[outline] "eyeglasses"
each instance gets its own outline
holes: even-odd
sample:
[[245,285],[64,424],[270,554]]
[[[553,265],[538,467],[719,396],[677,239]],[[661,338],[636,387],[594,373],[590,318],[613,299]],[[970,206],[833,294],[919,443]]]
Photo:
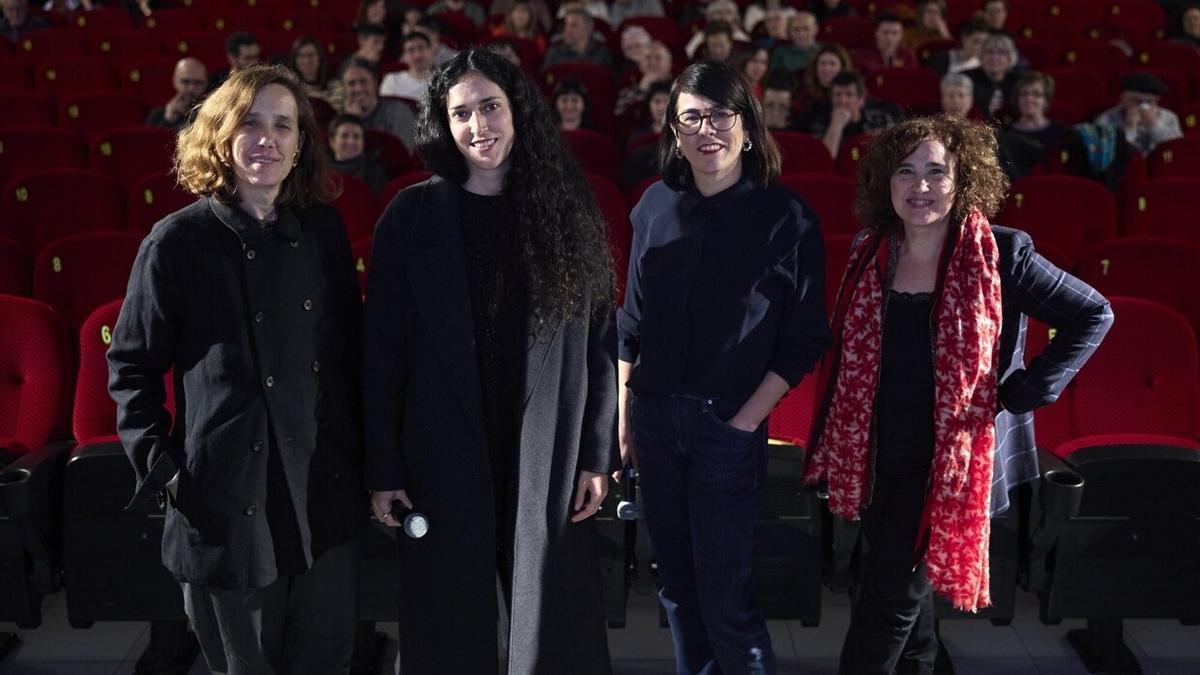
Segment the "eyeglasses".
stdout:
[[692,135],[697,133],[701,130],[704,120],[708,120],[711,127],[718,131],[730,131],[734,126],[739,113],[728,109],[717,109],[706,115],[702,115],[696,112],[690,111],[679,114],[675,118],[676,126],[679,132],[684,135]]

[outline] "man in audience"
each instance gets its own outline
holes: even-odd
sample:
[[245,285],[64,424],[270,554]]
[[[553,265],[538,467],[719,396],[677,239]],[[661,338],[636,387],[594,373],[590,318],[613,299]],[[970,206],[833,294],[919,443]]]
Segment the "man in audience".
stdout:
[[806,68],[810,59],[820,46],[816,40],[818,28],[815,15],[807,11],[801,11],[794,14],[788,24],[789,43],[777,46],[772,54],[770,64],[770,71],[782,71],[791,75]]
[[564,17],[562,41],[548,50],[543,61],[543,69],[561,63],[579,62],[592,63],[612,68],[612,57],[606,46],[600,41],[593,38],[594,20],[587,10],[579,8],[571,8]]
[[1160,98],[1168,93],[1166,85],[1156,76],[1146,73],[1133,73],[1122,80],[1120,101],[1118,105],[1107,110],[1096,118],[1096,123],[1113,126],[1123,131],[1127,141],[1134,146],[1144,155],[1148,155],[1160,143],[1183,136],[1178,117],[1174,112],[1159,106]]
[[[733,40],[747,43],[751,41],[750,36],[742,29],[738,6],[733,0],[712,0],[705,6],[704,13],[707,26],[719,21],[727,24],[731,27]],[[701,30],[692,35],[685,45],[684,51],[688,59],[695,60],[705,42],[706,36],[705,32]]]
[[183,127],[190,119],[190,112],[205,94],[207,90],[208,80],[206,69],[201,61],[192,57],[186,57],[179,60],[175,65],[172,77],[172,84],[176,94],[164,105],[151,110],[146,121],[147,126],[168,128],[177,130]]
[[330,169],[356,177],[364,181],[375,195],[379,194],[387,182],[387,176],[378,162],[378,152],[367,151],[365,144],[365,130],[361,118],[351,114],[342,113],[335,116],[328,126],[328,142],[331,156]]
[[818,105],[806,123],[805,130],[823,141],[832,156],[836,157],[843,141],[857,135],[880,130],[900,121],[902,113],[897,106],[887,101],[867,100],[862,76],[854,72],[842,72],[833,78],[831,85],[831,98],[829,103]]
[[430,42],[434,65],[439,65],[447,61],[458,52],[442,43],[440,39],[443,29],[441,22],[434,16],[425,16],[416,23],[415,30],[421,32],[427,36]]
[[483,7],[477,3],[469,0],[439,0],[428,7],[427,14],[434,15],[449,13],[461,14],[471,21],[477,29],[482,28],[486,19],[486,13]]
[[914,67],[918,65],[917,60],[913,52],[902,46],[903,32],[903,22],[897,15],[885,12],[878,15],[875,20],[875,47],[855,50],[854,58],[860,70],[864,72],[869,72],[898,67]]
[[364,24],[357,27],[356,31],[358,47],[352,56],[370,62],[375,69],[380,65],[383,55],[388,35],[387,29],[383,26],[375,24]]
[[255,37],[251,33],[244,31],[237,31],[229,34],[225,42],[225,46],[228,68],[216,72],[211,75],[209,81],[209,90],[214,89],[222,84],[232,72],[259,63],[261,48]]
[[401,44],[401,61],[407,66],[407,70],[386,74],[380,88],[380,95],[401,97],[418,100],[423,97],[428,87],[428,81],[432,66],[432,49],[428,37],[421,32],[413,31],[403,37]]
[[773,72],[766,79],[764,84],[762,104],[766,126],[772,130],[790,130],[792,126],[793,91],[790,85],[790,77],[781,72]]
[[648,16],[664,17],[664,10],[660,0],[613,0],[609,10],[609,17],[610,25],[614,28],[619,27],[626,18]]
[[351,57],[342,66],[341,79],[345,95],[343,112],[356,115],[362,119],[365,128],[381,130],[397,136],[411,152],[414,147],[414,126],[415,120],[412,110],[403,102],[379,98],[375,71],[370,63],[359,58]]
[[0,16],[0,34],[7,38],[14,43],[18,42],[22,35],[32,31],[44,29],[49,25],[43,15],[30,16],[28,10],[28,0],[0,0],[0,8],[2,8],[2,16]]
[[734,26],[722,20],[708,22],[703,31],[704,51],[699,55],[703,58],[718,61],[728,61],[733,54],[734,48]]
[[962,24],[958,30],[960,45],[957,49],[951,49],[934,54],[926,65],[942,76],[953,73],[958,73],[981,67],[980,55],[983,43],[988,36],[989,32],[986,22],[979,18],[974,18]]
[[981,16],[988,28],[989,32],[1009,34],[1006,24],[1008,13],[1008,4],[1006,0],[985,0],[982,7]]

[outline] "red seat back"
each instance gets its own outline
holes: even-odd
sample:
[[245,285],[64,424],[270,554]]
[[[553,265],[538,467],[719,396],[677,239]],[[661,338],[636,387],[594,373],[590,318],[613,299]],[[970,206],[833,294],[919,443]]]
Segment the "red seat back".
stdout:
[[772,130],[771,134],[778,145],[782,156],[782,174],[833,174],[833,160],[824,144],[820,140],[809,134],[793,131]]
[[42,126],[54,126],[56,122],[56,113],[53,100],[45,96],[16,91],[8,91],[0,94],[0,110],[4,111],[3,119],[0,119],[0,129],[21,126],[37,125]]
[[852,179],[857,179],[858,164],[864,154],[866,147],[871,141],[873,137],[869,134],[860,134],[844,141],[839,148],[838,154],[835,160],[834,167],[836,174]]
[[937,107],[940,103],[940,79],[934,70],[923,67],[907,67],[903,68],[888,68],[877,72],[869,77],[867,83],[873,96],[893,102],[905,108],[924,105]]
[[72,58],[56,59],[44,62],[35,71],[35,92],[60,101],[79,95],[100,92],[111,92],[116,90],[116,78],[109,65],[103,61],[90,57],[77,56]]
[[563,131],[564,139],[573,151],[576,158],[580,165],[585,171],[598,174],[615,182],[619,180],[619,171],[620,153],[612,139],[597,132],[586,129]]
[[374,194],[363,180],[351,175],[338,172],[337,175],[342,185],[342,194],[331,203],[340,213],[345,224],[350,241],[372,235],[379,216],[379,211]]
[[627,273],[632,237],[632,232],[629,216],[630,210],[619,188],[610,180],[597,174],[587,173],[586,176],[608,228],[608,241],[613,260],[614,277],[618,291],[618,303],[622,302]]
[[0,129],[0,184],[6,184],[11,180],[33,173],[56,168],[84,169],[86,152],[84,144],[78,133],[70,130],[37,126]]
[[1154,179],[1165,178],[1189,178],[1196,179],[1200,178],[1200,138],[1191,138],[1185,137],[1165,142],[1155,147],[1149,158],[1148,166],[1149,176]]
[[31,273],[30,260],[23,248],[12,240],[6,237],[0,237],[0,295],[17,295],[26,296],[30,294]]
[[1088,246],[1116,236],[1116,202],[1111,193],[1099,183],[1074,176],[1030,176],[1014,182],[1001,214],[997,215],[996,222],[1023,230],[1029,234],[1041,254],[1064,269],[1072,269],[1078,257]]
[[14,56],[17,62],[28,68],[35,68],[46,62],[56,59],[85,56],[83,32],[60,29],[48,29],[24,33],[17,42]]
[[808,204],[820,219],[821,232],[826,235],[853,235],[862,228],[853,212],[853,204],[857,189],[856,184],[853,180],[839,176],[816,174],[785,174],[779,178],[779,182],[799,194]]
[[1127,296],[1156,302],[1179,312],[1186,318],[1194,331],[1200,333],[1200,297],[1195,293],[1200,284],[1200,243],[1187,243],[1170,239],[1146,237],[1109,240],[1090,248],[1080,260],[1077,269],[1078,276],[1106,296]]
[[1190,178],[1175,178],[1143,181],[1133,188],[1123,210],[1122,231],[1124,235],[1145,235],[1168,238],[1200,244],[1200,228],[1196,228],[1196,195],[1200,194],[1200,177]]
[[[1053,404],[1037,409],[1034,414],[1035,442],[1038,447],[1052,450],[1073,437],[1072,433],[1070,412],[1071,406],[1070,401],[1074,386],[1073,381]],[[1027,365],[1044,351],[1053,335],[1053,330],[1048,326],[1035,319],[1029,318],[1027,326],[1023,365]]]
[[0,325],[4,326],[6,338],[0,352],[0,446],[12,454],[19,455],[46,444],[65,417],[69,393],[71,351],[67,331],[60,316],[50,306],[32,299],[13,296],[0,296]]
[[361,292],[365,295],[366,292],[373,238],[371,237],[364,237],[352,242],[351,249],[358,280]]
[[166,216],[196,201],[196,196],[186,192],[177,185],[174,175],[166,171],[147,175],[132,183],[128,189],[128,231],[143,236],[148,234],[154,224]]
[[123,127],[139,127],[144,124],[146,117],[146,109],[139,98],[130,94],[111,92],[101,92],[76,96],[66,100],[60,112],[60,126],[78,131],[89,145],[95,142],[98,137],[106,132]]
[[9,182],[0,198],[0,235],[7,236],[18,242],[32,257],[50,242],[67,235],[100,230],[125,230],[125,195],[111,177],[76,169],[54,169],[28,175]]
[[379,196],[378,201],[381,211],[387,208],[396,194],[405,188],[414,185],[430,178],[433,174],[427,171],[422,170],[420,171],[412,171],[398,176],[385,185]]
[[99,136],[90,153],[90,168],[94,171],[112,176],[125,188],[149,174],[156,174],[171,170],[175,143],[175,131],[170,129],[147,127],[128,127],[107,132]]
[[96,307],[125,295],[129,274],[141,240],[139,236],[125,232],[91,232],[65,237],[49,243],[37,257],[34,267],[33,297],[54,307],[64,319],[73,334]]

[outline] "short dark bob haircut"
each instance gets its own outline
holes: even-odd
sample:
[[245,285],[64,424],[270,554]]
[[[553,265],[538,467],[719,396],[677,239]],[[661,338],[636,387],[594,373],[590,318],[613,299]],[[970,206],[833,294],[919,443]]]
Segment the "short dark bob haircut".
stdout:
[[676,156],[677,142],[675,117],[678,113],[678,98],[682,92],[705,98],[739,113],[739,123],[744,125],[746,138],[752,142],[751,150],[743,153],[743,175],[754,183],[764,187],[780,175],[782,162],[780,152],[766,125],[761,105],[751,92],[751,88],[743,75],[730,65],[723,62],[707,60],[690,65],[678,76],[671,90],[666,113],[666,118],[659,144],[659,154],[661,174],[665,183],[674,190],[682,190],[694,183],[691,168],[686,158]]
[[907,120],[882,131],[868,145],[858,168],[858,191],[855,203],[855,213],[865,228],[876,234],[888,234],[901,225],[891,201],[891,179],[898,166],[923,141],[929,139],[940,141],[955,158],[954,178],[955,186],[954,202],[949,215],[951,225],[957,227],[974,207],[990,218],[998,211],[1008,191],[1009,181],[997,158],[998,143],[995,130],[985,124],[944,114]]

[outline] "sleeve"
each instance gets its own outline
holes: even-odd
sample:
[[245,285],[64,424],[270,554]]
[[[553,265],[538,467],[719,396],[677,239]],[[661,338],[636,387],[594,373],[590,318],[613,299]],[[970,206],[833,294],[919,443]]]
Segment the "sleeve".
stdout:
[[369,270],[363,332],[363,405],[365,420],[366,464],[366,481],[368,489],[379,491],[405,489],[406,476],[401,445],[401,426],[405,401],[407,346],[405,335],[405,290],[401,235],[403,226],[399,216],[402,199],[396,199],[376,227]]
[[631,363],[636,362],[640,351],[640,335],[642,292],[640,288],[641,264],[646,246],[646,227],[641,216],[640,203],[639,208],[635,208],[631,216],[633,235],[628,266],[624,301],[617,313],[617,354],[619,359]]
[[814,217],[807,217],[811,224],[804,231],[787,264],[794,278],[794,289],[780,322],[775,351],[770,362],[770,369],[786,381],[790,387],[795,387],[806,374],[810,372],[832,344],[824,302],[825,260],[823,241]]
[[338,378],[337,393],[347,397],[350,412],[354,425],[351,431],[356,439],[352,446],[356,452],[361,452],[362,412],[362,374],[363,316],[362,295],[359,287],[347,230],[339,213],[330,207],[331,217],[325,229],[327,246],[325,275],[331,288],[332,307],[334,312],[331,328],[338,361],[333,377]]
[[109,391],[117,406],[117,428],[123,447],[133,466],[136,477],[135,492],[128,508],[134,508],[161,491],[182,464],[171,453],[171,417],[166,408],[166,389],[163,378],[173,365],[179,332],[175,311],[183,305],[172,263],[160,241],[148,239],[143,241],[131,271],[126,296],[116,323],[107,357],[109,368]]
[[1026,233],[1017,233],[1011,278],[1002,278],[1006,292],[1011,292],[1016,306],[1021,312],[1055,328],[1055,336],[1042,353],[1033,357],[1026,369],[1015,370],[1000,384],[999,398],[1005,409],[1017,414],[1023,414],[1054,402],[1079,370],[1098,347],[1115,319],[1110,304],[1102,295],[1085,283],[1060,269],[1035,252],[1032,241]]
[[594,312],[589,322],[587,348],[587,396],[584,412],[579,464],[579,469],[608,475],[620,467],[616,425],[617,421],[616,340],[612,310]]

